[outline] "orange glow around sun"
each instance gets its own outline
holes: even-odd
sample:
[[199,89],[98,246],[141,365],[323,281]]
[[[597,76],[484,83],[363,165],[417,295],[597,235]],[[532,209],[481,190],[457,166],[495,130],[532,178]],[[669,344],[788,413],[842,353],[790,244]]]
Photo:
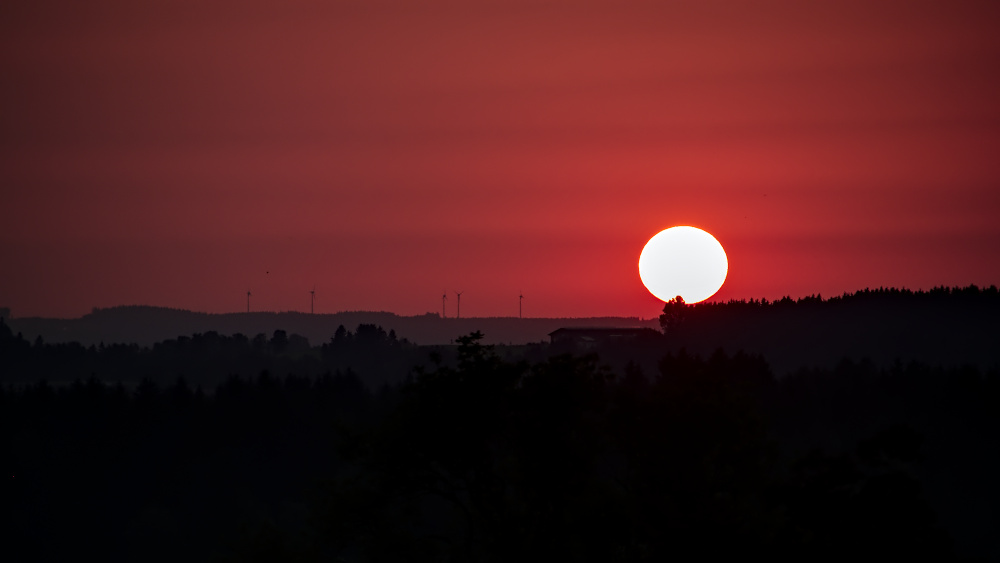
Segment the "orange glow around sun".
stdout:
[[680,295],[688,304],[707,300],[722,287],[728,272],[728,259],[722,245],[710,234],[698,228],[687,226],[677,226],[659,232],[646,243],[639,258],[638,267],[641,281],[653,295],[665,302]]

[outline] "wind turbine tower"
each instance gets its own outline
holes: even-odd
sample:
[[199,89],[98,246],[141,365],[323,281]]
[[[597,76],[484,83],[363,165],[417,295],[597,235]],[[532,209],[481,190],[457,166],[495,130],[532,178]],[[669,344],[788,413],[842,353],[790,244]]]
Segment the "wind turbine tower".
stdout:
[[315,284],[313,288],[310,292],[311,296],[311,305],[310,314],[314,314],[314,309],[315,289]]
[[251,312],[250,311],[250,301],[251,293],[249,289],[247,292],[247,313]]
[[442,296],[442,318],[446,318],[446,304],[447,296],[446,291]]
[[522,318],[522,303],[524,296],[523,297],[523,292],[519,292],[519,319]]
[[460,299],[463,292],[460,292],[456,291],[457,299],[457,309],[456,318],[460,318]]

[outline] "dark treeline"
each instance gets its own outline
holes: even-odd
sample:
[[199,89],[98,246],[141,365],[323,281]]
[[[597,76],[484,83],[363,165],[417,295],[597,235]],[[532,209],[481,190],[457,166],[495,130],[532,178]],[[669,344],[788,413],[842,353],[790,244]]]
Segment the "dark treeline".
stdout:
[[796,304],[812,304],[827,303],[833,305],[844,302],[886,303],[888,301],[913,304],[936,302],[954,305],[957,300],[971,300],[978,304],[994,302],[1000,298],[1000,290],[996,286],[980,287],[973,284],[965,287],[936,286],[928,290],[912,290],[904,288],[868,288],[851,293],[846,292],[839,296],[824,298],[820,293],[795,299],[788,296],[772,301],[765,299],[734,299],[724,302],[712,302],[696,305],[705,308],[714,308],[737,305],[762,306],[788,306]]
[[[888,367],[897,359],[954,367],[972,363],[984,371],[1000,365],[1000,322],[1000,290],[972,286],[914,291],[903,289],[869,289],[834,297],[811,296],[795,299],[787,297],[773,301],[753,299],[686,306],[683,329],[668,334],[667,349],[677,353],[681,348],[707,356],[719,347],[732,354],[740,350],[763,355],[779,378],[807,365],[831,369],[845,356],[858,361],[868,358],[881,367]],[[19,318],[7,323],[15,333],[21,332],[31,344],[41,335],[45,343],[83,342],[89,345],[135,343],[147,348],[180,335],[248,335],[250,339],[270,339],[277,328],[308,337],[313,346],[313,359],[322,359],[316,346],[329,342],[339,324],[349,328],[374,325],[396,330],[399,339],[422,345],[448,346],[456,336],[481,330],[493,344],[529,345],[548,341],[548,334],[560,328],[578,326],[658,327],[656,319],[618,318],[543,319],[494,318],[442,319],[437,313],[406,318],[386,313],[340,313],[332,315],[293,313],[264,313],[213,315],[161,308],[132,306],[102,309],[78,319]],[[412,365],[413,357],[400,358],[400,372],[363,374],[366,379],[398,381]],[[346,361],[335,365],[289,365],[290,372],[320,374],[327,369],[347,369]],[[651,371],[663,350],[659,345],[638,360]],[[86,378],[90,373],[59,374],[60,379]],[[122,374],[133,379],[137,370],[126,369]],[[179,374],[164,373],[166,383]],[[219,374],[208,373],[218,381]],[[252,377],[253,371],[240,373]]]
[[832,368],[845,356],[858,361],[868,358],[880,367],[888,367],[898,359],[952,367],[968,364],[987,370],[1000,366],[1000,322],[1000,290],[994,286],[980,288],[973,285],[963,288],[935,288],[928,291],[914,291],[890,288],[869,289],[826,299],[819,295],[797,299],[729,301],[725,303],[702,303],[685,306],[673,323],[676,330],[667,330],[669,349],[675,352],[684,349],[706,355],[721,347],[731,353],[741,350],[765,356],[777,375],[783,376],[805,366]]
[[400,382],[425,355],[405,339],[398,339],[393,331],[386,332],[381,326],[361,323],[353,333],[341,326],[328,342],[313,348],[305,337],[276,330],[272,335],[258,334],[251,338],[241,334],[223,335],[213,331],[175,338],[144,347],[134,344],[104,344],[85,346],[78,343],[47,343],[39,336],[33,343],[16,334],[0,318],[0,383],[26,384],[45,380],[56,385],[93,377],[106,382],[123,382],[133,385],[145,379],[161,385],[172,384],[178,377],[210,389],[231,375],[251,377],[265,370],[278,375],[314,376],[338,371],[353,371],[363,373],[366,384],[373,386]]
[[[42,381],[5,386],[0,396],[3,549],[20,561],[64,561],[83,554],[109,561],[502,561],[535,560],[622,561],[763,556],[778,560],[813,560],[996,557],[997,506],[999,373],[976,369],[844,361],[831,368],[808,368],[778,380],[761,356],[719,352],[700,357],[684,352],[663,353],[653,372],[634,364],[610,370],[597,355],[564,354],[520,360],[501,357],[475,334],[461,338],[454,359],[423,350],[408,378],[397,384],[368,387],[351,371],[304,375],[234,375],[233,363],[248,348],[269,361],[310,357],[322,367],[324,358],[353,354],[372,362],[404,343],[375,327],[339,333],[317,351],[289,336],[236,341],[212,335],[219,384],[145,378],[130,387],[86,377],[58,387]],[[3,348],[4,359],[38,350],[61,354],[61,348],[29,345],[11,335],[18,352]],[[149,350],[203,346],[192,339],[176,339]]]

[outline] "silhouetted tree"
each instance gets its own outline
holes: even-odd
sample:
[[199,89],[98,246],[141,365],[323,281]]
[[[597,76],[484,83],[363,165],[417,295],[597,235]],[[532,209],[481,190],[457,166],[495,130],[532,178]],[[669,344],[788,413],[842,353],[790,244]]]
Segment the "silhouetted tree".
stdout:
[[659,317],[659,322],[662,330],[665,334],[676,330],[683,322],[686,316],[686,304],[684,299],[679,295],[665,303],[662,313]]
[[269,344],[271,350],[277,354],[284,352],[288,344],[288,337],[286,331],[282,330],[275,330]]

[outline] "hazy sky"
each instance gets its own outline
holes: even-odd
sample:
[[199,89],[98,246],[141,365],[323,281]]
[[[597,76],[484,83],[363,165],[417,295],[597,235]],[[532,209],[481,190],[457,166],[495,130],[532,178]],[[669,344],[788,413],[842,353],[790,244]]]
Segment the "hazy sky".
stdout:
[[31,1],[0,4],[0,302],[18,316],[78,316],[96,306],[151,304],[215,312],[242,311],[250,288],[255,309],[306,310],[315,283],[317,311],[386,310],[408,315],[440,310],[442,291],[463,290],[462,316],[516,316],[519,290],[528,316],[657,315],[661,306],[638,281],[637,258],[647,238],[671,225],[695,225],[713,233],[730,254],[730,277],[715,299],[841,294],[870,286],[1000,285],[1000,2],[837,1],[418,1]]

